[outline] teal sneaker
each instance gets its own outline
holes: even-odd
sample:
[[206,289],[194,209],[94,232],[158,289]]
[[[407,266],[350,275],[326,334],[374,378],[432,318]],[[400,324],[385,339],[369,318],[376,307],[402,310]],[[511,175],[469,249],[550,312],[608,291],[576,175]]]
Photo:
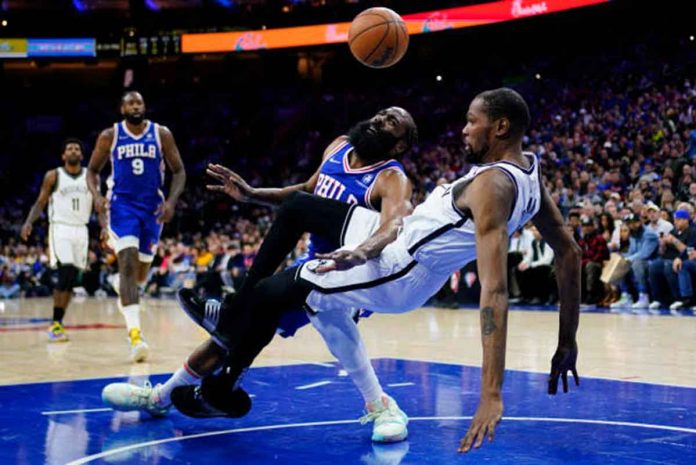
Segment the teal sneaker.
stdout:
[[380,443],[387,443],[403,441],[408,437],[407,425],[409,420],[407,415],[400,409],[396,401],[388,395],[384,395],[380,400],[371,403],[366,406],[368,412],[359,420],[362,425],[374,420],[373,428],[372,441]]
[[159,392],[161,388],[161,384],[156,385],[154,389],[148,381],[142,387],[127,383],[113,383],[106,386],[102,391],[102,401],[115,410],[124,411],[130,411],[141,410],[149,414],[154,417],[160,417],[166,415],[172,404],[163,407],[160,403],[160,397]]

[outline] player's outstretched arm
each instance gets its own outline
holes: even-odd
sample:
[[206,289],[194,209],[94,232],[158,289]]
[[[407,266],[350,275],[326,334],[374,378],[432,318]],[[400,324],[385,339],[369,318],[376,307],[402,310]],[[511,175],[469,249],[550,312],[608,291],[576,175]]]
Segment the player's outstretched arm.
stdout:
[[[206,173],[220,184],[206,185],[209,190],[226,194],[238,202],[259,204],[272,207],[280,204],[292,193],[298,191],[313,193],[319,177],[321,166],[317,169],[309,179],[305,182],[280,188],[256,188],[251,186],[237,173],[219,164],[209,164]],[[325,150],[322,160],[326,159],[340,144],[346,140],[345,135],[334,140]]]
[[57,180],[57,170],[50,170],[45,175],[37,199],[31,208],[21,229],[20,236],[22,240],[27,241],[31,233],[33,224],[39,217],[46,206]]
[[362,264],[367,260],[378,256],[387,245],[395,240],[403,221],[403,217],[410,215],[413,210],[410,200],[412,193],[412,185],[406,175],[400,171],[391,169],[381,172],[377,179],[373,191],[373,196],[381,202],[380,226],[372,235],[354,250],[340,250],[326,254],[317,254],[318,258],[328,260],[327,264],[318,267],[315,272],[320,273],[335,270],[344,270]]
[[99,174],[105,165],[109,158],[114,134],[113,128],[107,128],[100,133],[98,137],[88,165],[86,179],[88,188],[93,197],[95,210],[99,216],[101,224],[107,205],[107,199],[101,194]]
[[508,239],[507,220],[515,199],[515,187],[507,176],[494,168],[477,176],[456,201],[461,211],[471,211],[476,228],[477,266],[481,284],[480,311],[480,318],[483,352],[480,398],[476,412],[467,432],[459,446],[459,452],[468,452],[472,447],[478,448],[486,437],[492,442],[497,423],[502,419],[503,405],[501,391],[504,377],[508,308],[507,265]]
[[580,289],[581,273],[581,250],[564,224],[562,216],[546,190],[542,184],[541,207],[533,221],[546,242],[553,248],[555,256],[555,265],[560,302],[560,317],[558,347],[552,359],[552,365],[548,385],[548,393],[553,394],[557,392],[558,381],[560,376],[563,382],[564,392],[568,392],[568,371],[572,372],[576,385],[580,384],[576,368],[576,361],[578,353],[576,337],[579,321]]
[[178,199],[183,192],[186,180],[186,174],[183,162],[179,151],[171,131],[167,127],[159,126],[159,132],[162,145],[162,150],[164,159],[172,173],[172,178],[168,197],[158,211],[158,222],[163,223],[169,222],[173,217]]

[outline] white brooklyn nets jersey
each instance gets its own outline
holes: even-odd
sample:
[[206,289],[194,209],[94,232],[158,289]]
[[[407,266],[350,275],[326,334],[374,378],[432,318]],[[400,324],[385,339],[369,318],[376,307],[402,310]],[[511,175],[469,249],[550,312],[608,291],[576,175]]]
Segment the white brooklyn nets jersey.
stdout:
[[523,226],[539,211],[541,193],[537,159],[532,153],[524,153],[529,162],[529,167],[525,169],[511,162],[503,161],[475,166],[463,177],[453,183],[439,186],[428,196],[424,203],[415,208],[412,215],[404,218],[403,230],[399,237],[411,256],[419,263],[436,272],[452,273],[460,269],[476,258],[476,244],[474,219],[458,209],[453,198],[453,191],[459,191],[458,184],[471,182],[478,174],[491,169],[498,169],[507,175],[515,186],[516,198],[507,225],[509,235]]
[[[416,207],[411,215],[404,218],[404,224],[395,242],[388,245],[377,258],[348,270],[318,274],[313,272],[317,261],[311,261],[299,269],[299,277],[314,286],[305,303],[314,312],[363,308],[378,312],[404,312],[421,306],[442,287],[452,274],[476,258],[475,220],[456,207],[453,192],[459,192],[464,183],[470,182],[478,175],[486,170],[497,169],[506,174],[515,186],[516,195],[507,226],[509,235],[520,228],[539,211],[541,193],[537,160],[533,154],[524,154],[529,160],[529,168],[524,168],[506,161],[476,166],[464,177],[453,183],[437,187],[422,204]],[[369,237],[379,226],[379,213],[356,206],[344,226],[346,249],[353,249]]]
[[56,169],[57,173],[57,178],[53,193],[50,198],[49,209],[49,220],[51,223],[68,225],[84,225],[88,224],[92,209],[92,196],[87,186],[86,177],[87,170],[82,168],[79,174],[74,176],[67,173],[64,168],[60,167]]

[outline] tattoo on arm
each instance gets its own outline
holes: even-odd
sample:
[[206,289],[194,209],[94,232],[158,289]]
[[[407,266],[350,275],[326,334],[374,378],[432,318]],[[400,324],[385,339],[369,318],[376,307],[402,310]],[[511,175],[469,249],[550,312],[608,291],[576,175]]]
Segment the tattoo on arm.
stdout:
[[482,331],[484,336],[488,336],[492,334],[497,328],[494,320],[493,313],[493,307],[484,307],[481,311],[483,320],[483,324]]

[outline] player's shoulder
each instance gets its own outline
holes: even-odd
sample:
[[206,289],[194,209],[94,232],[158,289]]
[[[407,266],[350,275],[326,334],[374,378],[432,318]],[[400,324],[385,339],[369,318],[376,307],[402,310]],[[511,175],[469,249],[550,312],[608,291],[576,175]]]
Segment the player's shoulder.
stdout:
[[339,147],[348,143],[349,139],[347,135],[341,135],[335,139],[327,146],[325,150],[322,158],[325,159],[335,152]]
[[112,140],[115,134],[116,129],[115,131],[116,124],[114,124],[104,129],[100,132],[99,137],[101,139],[106,139],[110,141]]
[[160,135],[160,136],[165,135],[171,135],[171,130],[165,125],[157,123],[158,122],[151,121],[151,123],[156,130],[157,130]]
[[516,189],[515,181],[512,175],[505,168],[493,165],[477,174],[473,178],[469,183],[470,188],[466,190],[474,191],[478,191],[486,195],[503,197],[514,193]]
[[48,170],[45,174],[43,180],[44,184],[50,187],[55,185],[57,181],[59,173],[60,168],[59,167]]

